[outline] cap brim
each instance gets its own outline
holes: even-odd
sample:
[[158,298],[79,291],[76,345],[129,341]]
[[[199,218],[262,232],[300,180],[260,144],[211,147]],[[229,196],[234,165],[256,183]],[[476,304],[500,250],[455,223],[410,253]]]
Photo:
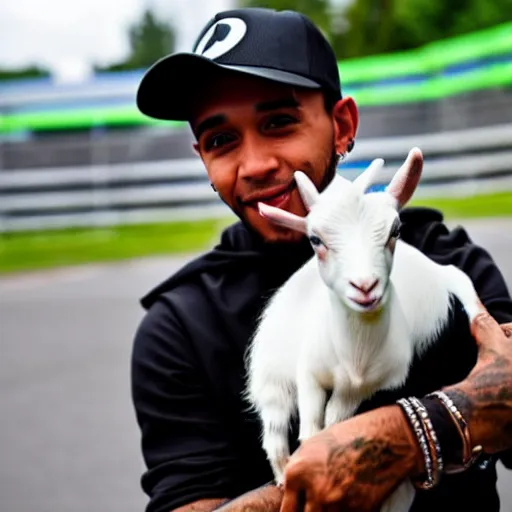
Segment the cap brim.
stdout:
[[199,55],[188,53],[181,53],[165,57],[156,62],[144,75],[138,89],[136,99],[138,109],[147,116],[158,119],[167,120],[186,121],[190,119],[192,107],[203,90],[208,87],[208,83],[214,76],[227,71],[237,72],[255,76],[290,85],[309,88],[321,88],[319,84],[305,77],[275,69],[259,67],[225,65],[217,63]]

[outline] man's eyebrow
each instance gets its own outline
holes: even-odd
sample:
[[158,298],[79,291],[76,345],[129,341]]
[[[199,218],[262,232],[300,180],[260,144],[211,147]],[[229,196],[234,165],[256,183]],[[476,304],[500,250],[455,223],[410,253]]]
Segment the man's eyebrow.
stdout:
[[[287,97],[265,102],[258,103],[255,107],[256,112],[266,112],[286,108],[297,108],[301,106],[299,102],[295,98]],[[197,141],[206,130],[214,128],[226,122],[228,118],[223,114],[217,114],[206,119],[197,125],[193,131]]]
[[198,141],[203,132],[210,129],[222,124],[226,122],[226,116],[222,114],[218,114],[210,117],[201,122],[197,125],[193,131],[195,136]]
[[266,102],[258,103],[255,108],[257,112],[264,112],[286,108],[296,108],[300,107],[300,103],[294,98],[290,97],[288,98],[283,98],[271,101]]

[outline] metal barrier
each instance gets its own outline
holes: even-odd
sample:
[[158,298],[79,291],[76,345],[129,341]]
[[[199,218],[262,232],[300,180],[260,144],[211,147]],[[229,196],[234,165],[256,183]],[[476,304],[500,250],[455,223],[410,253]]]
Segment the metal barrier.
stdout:
[[[160,161],[53,168],[0,170],[0,231],[8,231],[103,226],[123,224],[230,216],[230,212],[210,187],[201,160],[195,157]],[[386,166],[381,173],[378,185],[385,184],[413,146],[421,147],[425,157],[424,173],[415,197],[450,195],[469,195],[480,192],[512,190],[512,124],[432,134],[358,140],[354,150],[338,169],[341,175],[353,180],[373,158],[382,157],[386,160]]]

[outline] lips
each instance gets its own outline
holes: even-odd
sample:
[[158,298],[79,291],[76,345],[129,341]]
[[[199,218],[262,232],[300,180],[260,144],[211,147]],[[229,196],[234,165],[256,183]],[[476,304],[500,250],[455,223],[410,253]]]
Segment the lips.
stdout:
[[261,193],[256,196],[251,197],[250,199],[244,202],[247,206],[257,207],[257,203],[261,202],[262,203],[278,208],[282,208],[287,202],[290,198],[292,192],[295,187],[295,183],[293,181],[291,184],[285,187],[275,187],[274,189],[270,189],[267,193]]
[[373,298],[359,299],[355,298],[351,298],[352,301],[356,304],[362,308],[366,310],[372,310],[376,308],[379,304],[381,301],[382,297],[371,297]]

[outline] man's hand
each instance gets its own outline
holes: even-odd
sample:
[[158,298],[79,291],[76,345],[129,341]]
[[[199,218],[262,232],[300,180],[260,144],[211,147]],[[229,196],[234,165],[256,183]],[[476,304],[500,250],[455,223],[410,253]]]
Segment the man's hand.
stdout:
[[359,415],[324,430],[315,436],[303,442],[300,447],[291,457],[285,472],[284,495],[281,512],[295,512],[301,499],[306,503],[305,512],[336,510],[367,512],[378,510],[382,503],[403,480],[412,475],[419,475],[422,470],[422,457],[417,443],[400,408],[396,406],[388,406]]
[[479,354],[477,364],[465,380],[455,385],[442,389],[451,396],[468,423],[473,446],[481,445],[486,453],[491,454],[500,452],[512,448],[512,323],[500,325],[490,316],[488,312],[484,310],[475,320],[472,325],[472,333],[479,346]]
[[[306,503],[305,512],[337,510],[367,512],[379,510],[382,504],[405,479],[421,476],[423,469],[423,458],[417,443],[399,406],[387,406],[355,417],[324,430],[312,438],[303,442],[299,449],[292,455],[285,471],[284,495],[281,512],[295,512],[299,503]],[[479,346],[479,356],[476,366],[465,380],[454,386],[442,389],[453,397],[469,425],[474,446],[481,443],[487,453],[495,453],[512,448],[512,338],[512,324],[500,325],[484,310],[472,323],[472,332]]]

